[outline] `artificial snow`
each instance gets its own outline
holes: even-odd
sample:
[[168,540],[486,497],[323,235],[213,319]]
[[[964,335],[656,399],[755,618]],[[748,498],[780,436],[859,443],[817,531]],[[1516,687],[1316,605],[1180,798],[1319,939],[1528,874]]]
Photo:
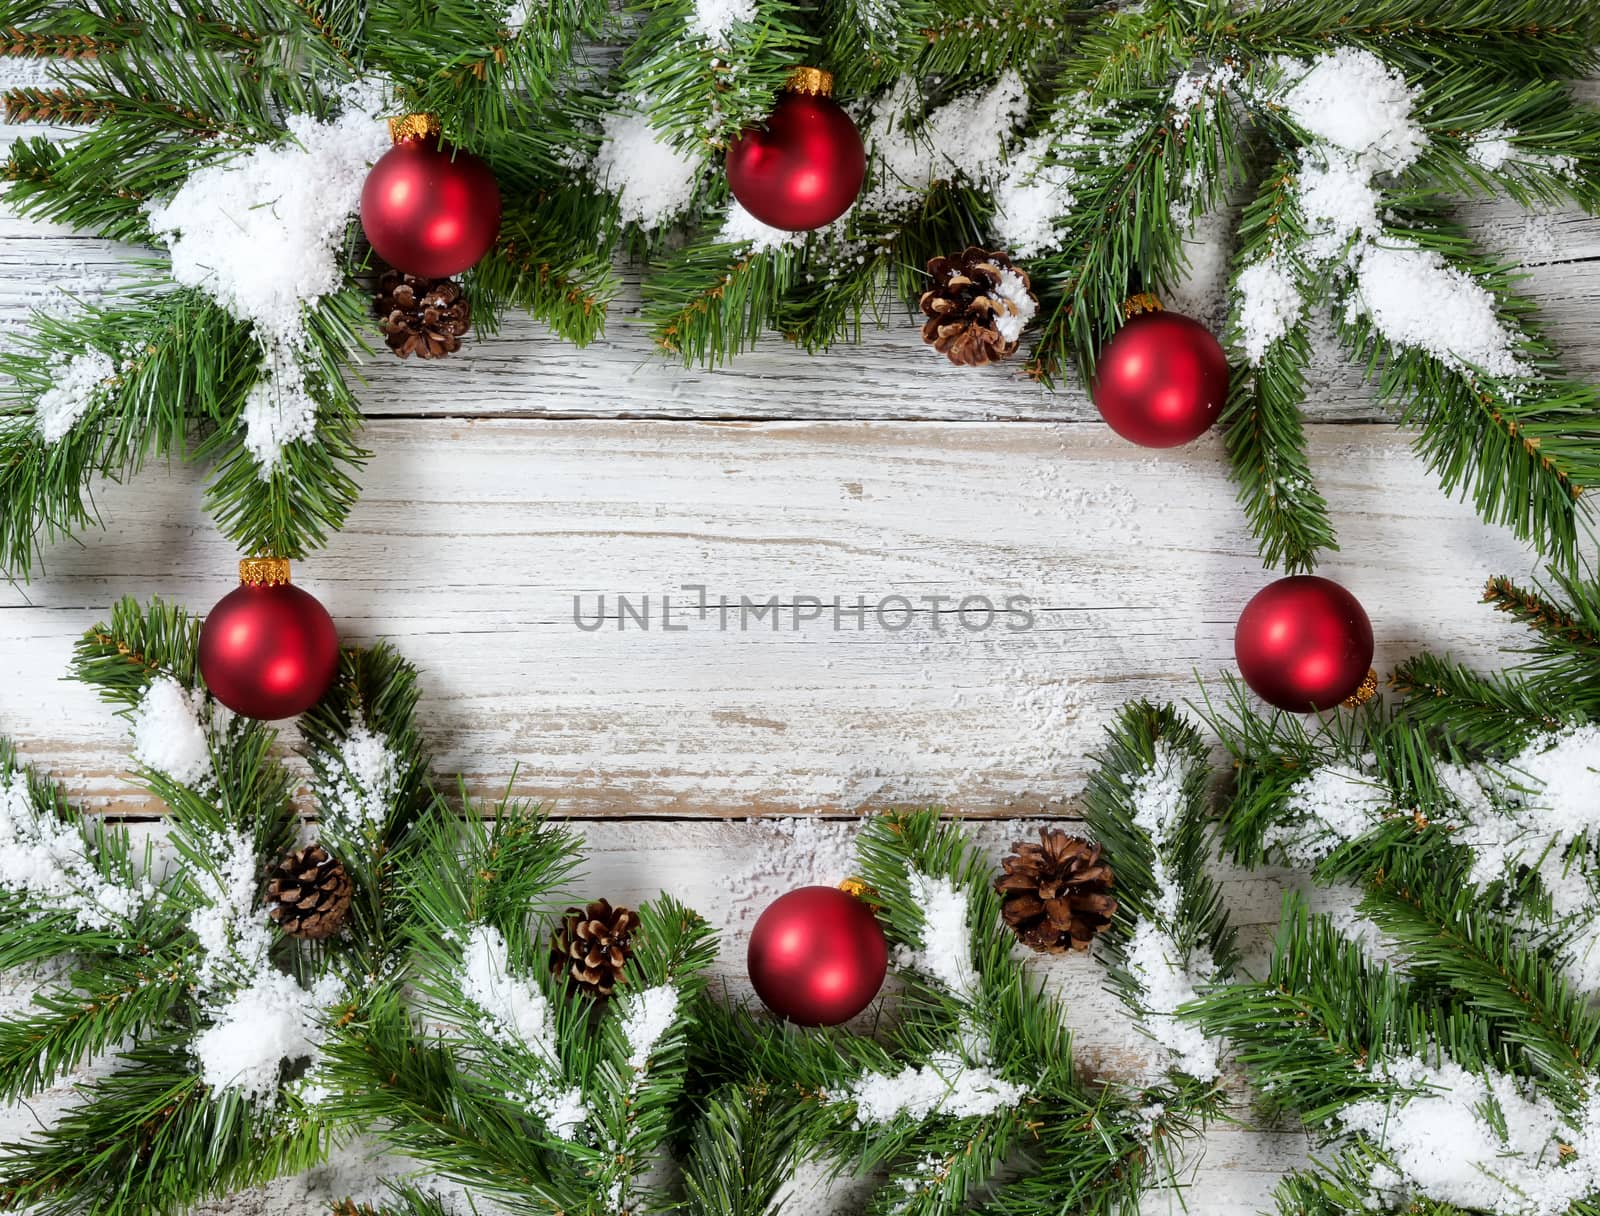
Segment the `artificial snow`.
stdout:
[[1399,1089],[1418,1091],[1388,1099],[1365,1099],[1342,1108],[1337,1119],[1346,1129],[1366,1135],[1391,1158],[1401,1177],[1374,1175],[1374,1181],[1401,1202],[1414,1196],[1505,1216],[1560,1216],[1576,1201],[1600,1189],[1600,1099],[1588,1094],[1574,1126],[1549,1100],[1533,1093],[1524,1081],[1492,1071],[1474,1075],[1447,1058],[1435,1064],[1407,1054],[1387,1063],[1378,1074]]
[[1304,313],[1304,303],[1292,263],[1282,257],[1270,256],[1245,267],[1238,275],[1236,283],[1239,300],[1236,315],[1240,343],[1249,362],[1259,366],[1272,346],[1299,323]]
[[1371,174],[1347,159],[1336,157],[1323,162],[1308,152],[1302,154],[1297,193],[1298,204],[1306,223],[1306,252],[1314,261],[1325,262],[1342,255],[1353,241],[1380,232],[1379,197],[1371,182]]
[[172,677],[163,675],[150,681],[132,715],[133,758],[147,768],[163,773],[179,784],[200,788],[209,783],[213,773],[209,732],[203,724],[209,716],[203,692],[185,688]]
[[116,365],[110,357],[98,350],[88,350],[69,359],[58,357],[50,361],[51,385],[36,399],[35,420],[44,443],[49,446],[64,438],[87,412],[103,398],[106,388],[116,377]]
[[1347,764],[1333,764],[1316,769],[1293,785],[1284,807],[1284,820],[1267,831],[1265,845],[1279,849],[1292,864],[1310,868],[1341,845],[1371,831],[1394,809],[1389,790],[1376,779]]
[[489,1021],[484,1028],[499,1042],[526,1046],[548,1063],[556,1062],[551,1043],[553,1019],[547,998],[535,982],[513,978],[507,970],[508,946],[499,930],[489,925],[476,925],[471,930],[463,952],[462,993],[483,1011]]
[[663,1037],[670,1031],[676,1019],[679,1006],[679,994],[674,986],[667,984],[648,988],[628,998],[622,1024],[623,1036],[630,1049],[628,1066],[637,1072],[645,1069]]
[[694,10],[688,21],[688,29],[690,34],[717,46],[727,46],[728,36],[735,25],[753,22],[756,14],[756,0],[695,0]]
[[237,157],[210,163],[194,171],[170,200],[147,207],[152,233],[168,239],[175,280],[205,290],[228,312],[255,325],[265,341],[294,345],[301,332],[301,309],[342,286],[338,254],[349,216],[357,210],[368,168],[391,144],[384,124],[369,114],[348,112],[329,124],[302,113],[288,116],[289,142],[257,147]]
[[318,406],[306,387],[303,372],[290,350],[280,348],[273,351],[271,367],[264,366],[244,401],[242,415],[245,426],[245,446],[255,460],[261,477],[266,478],[282,464],[285,447],[292,442],[308,440],[315,435]]
[[474,925],[463,952],[461,991],[485,1014],[479,1029],[502,1045],[527,1050],[550,1074],[549,1083],[532,1087],[514,1096],[542,1117],[550,1133],[562,1139],[573,1140],[588,1117],[587,1105],[577,1087],[562,1088],[558,1083],[562,1066],[554,1041],[554,1019],[548,1001],[535,981],[511,977],[507,965],[509,950],[503,935],[491,925]]
[[855,1122],[857,1127],[886,1123],[905,1115],[918,1122],[935,1115],[956,1118],[985,1117],[1017,1105],[1027,1094],[1027,1088],[1004,1080],[988,1066],[968,1064],[959,1054],[947,1052],[935,1054],[925,1066],[909,1066],[890,1076],[870,1071],[857,1080],[847,1092],[828,1095],[833,1100],[854,1102],[856,1109]]
[[1501,170],[1515,155],[1515,148],[1511,138],[1517,133],[1507,128],[1497,128],[1480,132],[1467,143],[1467,155],[1473,162],[1490,171]]
[[1215,1079],[1220,1073],[1220,1044],[1207,1037],[1198,1025],[1177,1017],[1178,1009],[1198,999],[1197,984],[1210,977],[1190,972],[1183,953],[1167,933],[1150,921],[1140,920],[1129,943],[1125,966],[1130,976],[1138,982],[1142,991],[1140,1024],[1164,1051],[1171,1067],[1205,1082]]
[[397,758],[384,735],[373,731],[358,719],[330,758],[330,777],[317,791],[326,816],[348,831],[360,834],[376,834],[387,820],[400,780]]
[[1427,147],[1427,138],[1412,115],[1417,96],[1403,76],[1370,51],[1346,47],[1317,58],[1284,95],[1282,102],[1285,111],[1303,130],[1351,157],[1373,171],[1399,172],[1413,164]]
[[1466,147],[1467,158],[1490,172],[1500,171],[1513,162],[1550,169],[1558,175],[1572,176],[1577,168],[1577,160],[1571,156],[1538,154],[1525,151],[1518,147],[1516,142],[1522,135],[1516,130],[1502,127],[1482,131],[1468,140]]
[[109,929],[134,917],[143,901],[153,893],[150,889],[136,889],[104,878],[91,858],[81,829],[34,803],[25,773],[17,769],[0,786],[0,888],[23,897],[43,907],[72,914],[78,927],[85,929]]
[[1179,130],[1185,130],[1193,119],[1195,109],[1209,98],[1217,96],[1239,82],[1239,72],[1229,64],[1208,71],[1184,73],[1176,82],[1169,103],[1173,116],[1173,126]]
[[1024,122],[1028,112],[1027,88],[1020,75],[1008,69],[988,90],[953,99],[927,114],[922,123],[908,128],[904,117],[918,108],[915,84],[905,77],[871,109],[864,137],[873,154],[877,176],[862,196],[863,205],[875,211],[898,211],[918,203],[935,181],[959,178],[980,184],[998,175],[997,147]]
[[729,205],[728,211],[718,237],[719,241],[726,244],[745,246],[752,253],[769,252],[786,247],[796,247],[804,243],[808,234],[804,231],[796,232],[770,226],[756,218],[734,199]]
[[1177,920],[1181,893],[1169,875],[1163,852],[1185,805],[1183,786],[1188,774],[1165,742],[1157,740],[1153,748],[1152,764],[1134,780],[1129,790],[1133,824],[1146,834],[1152,847],[1152,877],[1156,892],[1154,911],[1160,923],[1171,925]]
[[1070,211],[1076,201],[1073,191],[1075,175],[1070,166],[1046,162],[1054,137],[1051,132],[1029,138],[1005,162],[1004,171],[997,176],[991,189],[995,208],[990,227],[998,242],[1009,250],[1013,257],[1033,257],[1056,246],[1061,238],[1055,222]]
[[648,229],[656,229],[687,210],[693,198],[703,161],[680,150],[649,124],[648,118],[637,110],[625,109],[607,114],[602,125],[603,139],[594,161],[594,172],[602,184],[617,195],[620,218]]
[[339,995],[336,977],[326,976],[308,993],[291,975],[268,969],[248,986],[231,994],[211,1015],[211,1023],[193,1036],[192,1047],[200,1066],[203,1081],[214,1091],[231,1091],[258,1102],[276,1095],[281,1063],[314,1056],[322,1040],[321,1010]]
[[1351,302],[1357,311],[1366,314],[1385,337],[1399,345],[1426,351],[1456,370],[1477,369],[1493,377],[1510,379],[1528,371],[1513,351],[1513,338],[1497,315],[1495,298],[1471,276],[1447,264],[1438,253],[1398,244],[1372,246],[1361,258],[1356,272],[1357,291]]
[[266,970],[273,937],[266,912],[255,904],[260,884],[259,866],[253,840],[247,833],[232,829],[206,842],[211,865],[191,867],[191,878],[202,903],[190,915],[189,928],[203,951],[197,965],[197,981],[202,989],[214,988],[232,979],[242,983]]
[[1009,268],[1001,268],[996,294],[1013,305],[1016,311],[995,315],[995,327],[997,332],[1006,343],[1014,343],[1018,341],[1022,332],[1037,313],[1037,302],[1031,294],[1027,283],[1019,273]]
[[976,996],[981,978],[972,967],[968,895],[946,876],[930,876],[912,869],[907,876],[914,903],[923,911],[922,946],[914,951],[903,948],[897,952],[897,966],[923,973],[937,980],[954,995],[968,999]]
[[247,444],[265,477],[280,463],[283,444],[310,436],[316,414],[298,360],[306,345],[302,312],[342,285],[339,251],[349,216],[357,209],[368,168],[391,145],[385,125],[371,114],[353,110],[326,124],[302,114],[288,116],[289,142],[263,146],[196,168],[170,200],[149,204],[147,211],[152,234],[167,240],[174,280],[208,292],[229,314],[251,323],[266,356],[265,370],[246,402]]

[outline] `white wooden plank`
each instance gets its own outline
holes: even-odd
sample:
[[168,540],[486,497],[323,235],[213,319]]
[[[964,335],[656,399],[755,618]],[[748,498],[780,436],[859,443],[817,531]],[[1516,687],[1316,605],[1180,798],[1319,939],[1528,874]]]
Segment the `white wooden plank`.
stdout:
[[[1266,582],[1214,439],[1166,456],[1130,447],[1099,426],[940,424],[730,424],[524,420],[376,424],[365,496],[345,532],[297,574],[327,605],[351,641],[387,636],[424,669],[422,721],[446,768],[493,789],[520,763],[517,790],[583,815],[734,815],[936,802],[976,815],[1007,815],[1054,803],[1076,784],[1110,714],[1127,698],[1194,698],[1194,674],[1231,670],[1231,627],[1246,599]],[[126,811],[122,726],[86,690],[62,681],[72,642],[119,594],[160,595],[204,609],[231,585],[234,555],[201,513],[192,470],[156,471],[100,497],[110,531],[55,548],[36,582],[0,592],[0,645],[16,674],[0,691],[0,731]],[[1346,550],[1324,567],[1363,598],[1375,623],[1381,668],[1426,645],[1485,660],[1515,632],[1476,601],[1487,574],[1527,575],[1537,564],[1521,546],[1442,495],[1391,428],[1313,427],[1310,447]],[[797,597],[873,603],[898,594],[921,608],[902,631],[825,615],[792,628]],[[784,620],[685,621],[683,583],[733,597],[780,597]],[[965,631],[948,609],[967,596],[1032,598],[1035,629]],[[617,616],[617,593],[654,603],[651,630]],[[612,618],[596,633],[574,624],[574,596],[589,619],[601,594]],[[661,631],[661,596],[673,596],[684,632]],[[925,596],[953,597],[934,615]]]

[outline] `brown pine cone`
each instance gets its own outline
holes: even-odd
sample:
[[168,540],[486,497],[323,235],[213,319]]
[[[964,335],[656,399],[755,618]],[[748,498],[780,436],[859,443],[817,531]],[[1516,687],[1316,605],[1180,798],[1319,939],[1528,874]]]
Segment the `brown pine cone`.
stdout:
[[1002,863],[1004,872],[994,887],[1003,896],[1002,915],[1020,940],[1037,952],[1062,953],[1069,947],[1086,950],[1094,936],[1110,922],[1118,905],[1110,892],[1115,883],[1111,867],[1103,861],[1100,846],[1058,830],[1041,828],[1039,845],[1018,841]]
[[275,865],[267,889],[269,916],[283,932],[296,937],[317,940],[332,936],[343,924],[351,905],[352,883],[343,865],[317,843],[288,853]]
[[374,300],[374,308],[388,347],[402,359],[415,353],[419,358],[441,358],[460,349],[461,339],[470,329],[470,305],[459,284],[450,279],[430,279],[390,269],[382,274]]
[[958,365],[979,366],[1010,356],[1018,348],[1021,332],[1038,308],[1027,274],[1014,266],[1005,254],[971,247],[959,254],[931,259],[926,266],[932,282],[921,297],[920,306],[927,318],[922,331],[923,340]]
[[552,941],[551,968],[554,974],[566,973],[574,985],[598,998],[610,997],[622,976],[630,952],[631,936],[640,923],[637,913],[625,907],[613,907],[606,899],[589,903],[585,909],[569,908]]

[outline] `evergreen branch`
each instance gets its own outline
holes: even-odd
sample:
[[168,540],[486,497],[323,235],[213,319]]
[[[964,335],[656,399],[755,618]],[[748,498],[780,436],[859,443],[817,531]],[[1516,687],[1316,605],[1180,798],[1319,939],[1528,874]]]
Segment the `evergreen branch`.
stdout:
[[500,237],[491,253],[473,269],[467,281],[480,332],[493,332],[498,316],[509,307],[518,308],[550,325],[558,334],[583,347],[603,333],[608,305],[615,299],[620,285],[606,249],[614,243],[615,205],[584,190],[562,189],[540,198],[535,207],[508,211],[503,220]]
[[1358,947],[1342,938],[1326,917],[1312,916],[1301,899],[1290,893],[1286,898],[1267,976],[1258,983],[1234,983],[1207,993],[1198,1018],[1208,1034],[1229,1039],[1237,1060],[1252,1077],[1263,1114],[1274,1117],[1293,1112],[1307,1127],[1319,1127],[1349,1102],[1387,1091],[1386,1083],[1369,1073],[1369,1064],[1399,1044],[1401,1050],[1429,1027],[1429,1018],[1410,988],[1385,968],[1372,965]]
[[382,38],[366,37],[361,48],[364,64],[397,80],[405,110],[436,115],[451,138],[466,147],[480,147],[515,129],[537,126],[551,110],[571,100],[561,95],[576,84],[577,57],[606,31],[610,12],[601,0],[567,0],[526,7],[527,23],[515,32],[505,28],[507,3],[483,4],[447,0],[424,7],[401,0],[378,0],[366,17],[368,30],[383,30]]
[[372,977],[385,973],[401,946],[407,909],[401,888],[417,844],[412,832],[427,812],[443,809],[429,782],[430,758],[413,721],[419,693],[416,670],[385,642],[372,647],[343,649],[337,676],[325,696],[298,722],[322,812],[318,841],[339,859],[354,883],[351,911],[364,969]]
[[82,90],[20,87],[6,90],[0,97],[6,121],[14,123],[52,123],[66,125],[88,125],[99,121],[115,110],[115,104],[93,96]]
[[[1310,468],[1301,408],[1305,398],[1305,374],[1310,358],[1310,340],[1304,321],[1298,321],[1269,346],[1256,364],[1236,360],[1230,376],[1229,399],[1222,417],[1223,436],[1239,495],[1266,564],[1294,573],[1313,570],[1320,550],[1337,547],[1325,500],[1316,489]],[[1269,258],[1294,267],[1295,250],[1305,235],[1293,194],[1293,165],[1280,160],[1265,173],[1256,198],[1243,217],[1233,279],[1235,293],[1245,270]],[[1236,319],[1230,337],[1236,350],[1242,338]],[[1305,276],[1296,268],[1296,278],[1303,285]]]
[[1512,753],[1536,735],[1560,729],[1582,718],[1582,707],[1573,704],[1570,688],[1529,679],[1515,673],[1480,674],[1444,657],[1422,654],[1402,662],[1391,676],[1392,684],[1407,696],[1400,713],[1423,729],[1468,755]]
[[1465,239],[1443,228],[1414,228],[1392,234],[1401,242],[1437,254],[1478,281],[1496,297],[1507,332],[1517,336],[1520,358],[1534,371],[1511,383],[1501,383],[1449,364],[1435,354],[1388,340],[1369,319],[1346,306],[1340,325],[1342,338],[1355,356],[1379,370],[1379,394],[1404,423],[1421,427],[1415,443],[1448,494],[1468,487],[1480,514],[1487,522],[1500,523],[1569,570],[1576,561],[1584,488],[1600,479],[1600,429],[1591,420],[1600,416],[1600,395],[1594,387],[1568,378],[1555,365],[1533,326],[1533,304],[1513,291],[1506,272],[1475,252]]
[[235,1095],[212,1095],[200,1081],[180,1044],[157,1043],[125,1053],[121,1069],[85,1084],[80,1091],[85,1101],[64,1111],[53,1126],[27,1140],[7,1144],[0,1156],[0,1205],[50,1216],[176,1216],[199,1201],[315,1165],[326,1149],[326,1129],[315,1120],[270,1131],[257,1123],[250,1104]]
[[[223,417],[222,425],[197,451],[197,457],[215,461],[205,499],[220,528],[241,550],[298,559],[326,543],[329,536],[341,528],[360,491],[352,473],[371,455],[359,446],[360,405],[341,374],[341,362],[364,344],[358,333],[366,324],[367,302],[358,292],[347,290],[325,298],[306,312],[309,363],[301,366],[306,391],[318,405],[312,435],[285,443],[271,467],[265,469],[252,447],[246,397],[241,397]],[[286,377],[264,366],[262,372],[276,387]],[[297,403],[280,403],[279,409],[295,411]],[[302,359],[300,353],[282,352],[282,358]]]
[[1351,41],[1386,57],[1400,58],[1413,71],[1473,70],[1492,62],[1507,76],[1573,79],[1587,74],[1595,48],[1593,15],[1561,0],[1515,0],[1501,5],[1482,0],[1362,0],[1335,8],[1316,5],[1278,4],[1257,6],[1234,14],[1225,7],[1206,22],[1217,37],[1250,56],[1290,55],[1309,56],[1325,53],[1330,43]]
[[68,61],[91,59],[114,53],[122,48],[119,43],[82,34],[38,31],[25,31],[12,25],[0,27],[0,57],[52,58]]
[[763,119],[795,66],[812,62],[817,43],[805,29],[806,6],[783,0],[760,0],[750,21],[735,21],[720,45],[692,33],[696,20],[693,0],[637,0],[628,10],[643,18],[623,57],[621,92],[645,99],[651,124],[681,148],[725,147],[743,128]]
[[1108,741],[1092,759],[1096,764],[1082,798],[1086,826],[1114,861],[1118,907],[1112,923],[1099,937],[1113,960],[1124,961],[1135,924],[1142,919],[1156,925],[1173,940],[1185,959],[1199,955],[1225,977],[1236,961],[1234,938],[1217,886],[1207,870],[1212,856],[1207,837],[1209,814],[1209,748],[1194,725],[1172,708],[1139,701],[1125,705],[1107,731]]
[[0,1100],[14,1103],[49,1087],[61,1077],[161,1023],[186,1001],[192,977],[185,959],[151,957],[120,958],[102,955],[94,971],[75,972],[68,987],[42,992],[33,997],[35,1012],[13,1015],[0,1024]]
[[693,1127],[689,1152],[684,1169],[685,1211],[688,1216],[778,1216],[780,1193],[796,1163],[797,1108],[780,1105],[768,1092],[751,1092],[732,1084],[713,1091],[704,1099]]
[[129,595],[113,604],[109,623],[97,623],[78,640],[73,651],[74,676],[83,683],[99,688],[101,699],[131,707],[138,704],[151,680],[160,674],[172,677],[188,689],[202,684],[198,666],[198,642],[201,622],[181,607],[153,597],[147,607]]
[[[1056,158],[1071,168],[1076,206],[1060,230],[1059,247],[1029,264],[1044,319],[1028,368],[1029,373],[1051,384],[1067,363],[1076,364],[1086,380],[1091,379],[1099,347],[1114,325],[1123,322],[1122,303],[1137,289],[1159,292],[1175,280],[1184,263],[1181,240],[1196,216],[1209,208],[1240,174],[1240,136],[1233,112],[1220,95],[1187,116],[1187,122],[1174,123],[1164,75],[1160,87],[1135,86],[1056,141]],[[1139,77],[1169,62],[1179,48],[1178,34],[1162,21],[1139,37],[1151,47],[1129,71]],[[1102,156],[1108,144],[1118,149],[1115,157]]]
[[1568,604],[1558,603],[1540,589],[1523,588],[1504,576],[1492,577],[1485,588],[1484,601],[1533,629],[1539,635],[1535,652],[1540,658],[1535,665],[1542,671],[1554,666],[1567,671],[1576,683],[1593,676],[1593,662],[1600,659],[1600,587],[1557,570],[1555,581],[1567,598]]
[[[253,345],[247,328],[195,291],[137,294],[130,303],[89,308],[73,319],[37,315],[27,349],[0,354],[0,372],[9,379],[0,385],[0,567],[24,575],[47,543],[98,521],[88,495],[95,477],[121,478],[136,473],[150,456],[189,455],[187,437],[192,423],[219,416],[225,400],[241,401],[248,384],[244,353]],[[74,357],[98,358],[113,374],[93,388],[63,435],[47,439],[39,405],[57,386],[61,369]]]
[[[853,258],[841,250],[824,271],[813,278],[792,276],[772,315],[775,324],[789,340],[811,353],[822,352],[842,340],[858,340],[863,313],[878,313],[885,291],[912,312],[928,282],[925,266],[934,257],[980,243],[990,208],[980,192],[968,186],[944,181],[935,183],[908,213],[875,213],[852,216],[847,243],[865,245],[866,252]],[[813,263],[827,254],[807,254]],[[751,312],[761,312],[759,303]]]
[[1373,876],[1360,909],[1405,949],[1408,970],[1422,981],[1447,984],[1459,1004],[1496,1046],[1509,1045],[1529,1072],[1565,1083],[1581,1083],[1600,1055],[1600,1019],[1588,1007],[1585,995],[1571,990],[1544,954],[1525,946],[1527,926],[1485,907],[1485,892],[1469,881],[1459,860],[1444,865],[1435,851],[1424,866],[1406,854],[1397,854],[1388,869]]
[[766,251],[753,251],[719,242],[687,248],[645,281],[645,316],[662,350],[681,357],[686,366],[701,363],[713,365],[755,344],[772,320],[773,311],[794,280],[795,256],[787,247]]

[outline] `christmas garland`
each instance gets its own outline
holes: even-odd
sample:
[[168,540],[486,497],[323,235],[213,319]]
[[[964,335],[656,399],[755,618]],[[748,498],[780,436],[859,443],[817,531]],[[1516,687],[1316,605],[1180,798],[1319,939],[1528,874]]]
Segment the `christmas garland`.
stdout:
[[[1570,570],[1585,515],[1580,495],[1600,471],[1594,388],[1565,374],[1510,274],[1449,219],[1454,200],[1499,192],[1525,204],[1600,206],[1600,121],[1568,83],[1595,69],[1596,15],[1565,0],[1347,0],[1339,4],[1158,0],[1130,6],[977,0],[836,0],[803,9],[778,0],[644,0],[619,16],[604,4],[316,3],[311,0],[195,0],[171,10],[132,0],[12,5],[0,52],[50,61],[47,73],[4,94],[9,119],[85,125],[74,139],[19,138],[4,166],[7,201],[22,212],[161,251],[105,303],[37,320],[30,341],[0,358],[0,568],[24,576],[51,540],[91,523],[93,478],[130,476],[151,458],[178,456],[211,466],[206,498],[220,528],[246,552],[303,557],[341,526],[358,493],[360,405],[349,383],[375,330],[399,353],[437,357],[519,308],[580,345],[599,335],[620,288],[619,255],[644,267],[644,318],[668,352],[715,364],[773,330],[814,351],[852,336],[888,290],[926,315],[925,337],[958,363],[986,363],[1031,342],[1028,370],[1050,384],[1077,366],[1111,425],[1140,443],[1183,443],[1220,419],[1241,499],[1268,564],[1308,571],[1335,535],[1308,463],[1301,419],[1313,308],[1331,307],[1342,345],[1367,368],[1442,484]],[[1182,238],[1239,188],[1250,192],[1233,269],[1227,357],[1199,325],[1150,310],[1183,269]]]
[[[1228,973],[1232,935],[1201,863],[1207,780],[1205,744],[1172,710],[1133,704],[1116,724],[1088,799],[1092,819],[1124,869],[1114,881],[1098,849],[1054,831],[1016,851],[999,881],[959,828],[931,811],[881,816],[865,825],[852,892],[808,887],[782,899],[837,900],[863,918],[838,944],[847,959],[878,943],[850,1008],[799,1022],[842,1022],[876,996],[890,946],[897,981],[871,1033],[782,1025],[706,989],[715,936],[695,913],[665,896],[638,909],[569,908],[552,944],[546,927],[563,907],[580,856],[576,837],[517,803],[446,805],[414,727],[415,672],[386,647],[342,652],[338,681],[300,721],[318,819],[314,845],[295,840],[299,809],[271,729],[225,711],[198,680],[201,626],[176,607],[125,600],[79,643],[73,672],[128,717],[138,782],[167,805],[173,859],[134,853],[126,831],[74,811],[50,783],[0,753],[0,960],[37,971],[34,1013],[0,1026],[0,1092],[8,1102],[32,1097],[92,1061],[109,1067],[79,1088],[81,1101],[40,1134],[0,1147],[0,1208],[47,1213],[181,1213],[204,1199],[310,1167],[361,1128],[419,1162],[420,1179],[396,1183],[389,1212],[443,1214],[442,1182],[522,1211],[617,1213],[678,1211],[681,1200],[661,1189],[660,1163],[681,1157],[690,1212],[776,1212],[780,1189],[803,1160],[880,1176],[871,1211],[1131,1211],[1145,1187],[1170,1179],[1183,1141],[1221,1111],[1217,1052],[1175,1016],[1198,982]],[[1157,1047],[1149,1070],[1125,1084],[1079,1074],[1061,1009],[1014,954],[1013,928],[1036,949],[1083,947],[1104,928],[1117,992]],[[761,970],[751,955],[757,990],[785,1009]],[[807,910],[788,927],[812,933],[820,917]]]
[[[1224,1112],[1223,1065],[1242,1066],[1264,1115],[1298,1120],[1329,1151],[1277,1187],[1281,1213],[1533,1216],[1593,1212],[1600,1201],[1600,1034],[1595,875],[1600,871],[1600,581],[1558,578],[1554,594],[1493,579],[1486,598],[1533,628],[1534,648],[1498,675],[1423,654],[1395,671],[1399,698],[1320,719],[1256,712],[1238,684],[1203,711],[1234,759],[1217,839],[1207,739],[1177,710],[1134,702],[1117,715],[1081,803],[1092,844],[1054,829],[1014,848],[997,877],[958,825],[931,811],[885,813],[864,824],[848,889],[802,888],[769,906],[751,937],[750,978],[782,1023],[707,986],[716,938],[701,918],[666,895],[633,912],[600,901],[561,913],[581,854],[575,837],[525,805],[446,803],[417,739],[415,673],[387,647],[342,651],[337,682],[300,722],[319,820],[315,845],[295,840],[298,808],[270,729],[222,710],[197,679],[201,625],[177,608],[125,601],[79,642],[73,672],[128,718],[139,783],[168,805],[172,859],[131,847],[126,830],[79,813],[7,748],[0,756],[0,960],[38,975],[33,1011],[0,1027],[0,1094],[21,1101],[98,1061],[75,1104],[42,1132],[0,1147],[0,1208],[50,1213],[164,1213],[311,1166],[360,1129],[417,1163],[379,1204],[338,1204],[339,1213],[448,1216],[448,1187],[520,1210],[773,1215],[800,1169],[869,1179],[864,1212],[1131,1213],[1146,1188],[1172,1181],[1205,1126]],[[1018,942],[1041,951],[1093,946],[1149,1050],[1139,1075],[1095,1078],[1077,1070],[1062,1010],[1017,955]],[[1238,863],[1284,862],[1343,892],[1354,908],[1317,915],[1292,891],[1263,974],[1244,974],[1210,866],[1218,846]],[[798,965],[762,952],[764,923],[823,950]],[[876,998],[888,961],[894,977],[870,1022],[835,1026]],[[683,1192],[663,1190],[662,1162],[680,1162]]]

